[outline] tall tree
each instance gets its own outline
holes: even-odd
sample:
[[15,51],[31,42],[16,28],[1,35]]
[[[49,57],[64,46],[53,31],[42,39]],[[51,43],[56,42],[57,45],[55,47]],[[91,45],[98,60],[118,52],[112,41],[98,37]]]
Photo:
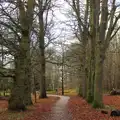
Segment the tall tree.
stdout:
[[17,2],[17,6],[19,10],[19,15],[21,30],[21,36],[22,36],[20,41],[19,42],[19,52],[18,50],[14,57],[15,59],[15,74],[14,83],[14,87],[12,91],[11,96],[9,100],[9,109],[15,110],[18,109],[25,109],[26,105],[32,104],[31,97],[31,90],[30,73],[31,75],[30,70],[31,63],[30,52],[30,33],[32,25],[33,18],[33,14],[35,2],[34,0],[28,0],[27,3],[27,10],[25,7],[25,3],[23,1],[19,0]]
[[[94,92],[94,97],[93,106],[96,107],[101,107],[103,106],[102,95],[102,90],[103,74],[103,67],[105,58],[105,54],[110,42],[116,34],[120,28],[119,26],[117,26],[118,21],[120,18],[120,14],[116,14],[117,8],[117,1],[115,0],[113,0],[111,7],[110,14],[109,11],[108,4],[108,0],[103,0],[100,4],[100,0],[96,0],[95,3],[98,10],[97,9],[96,19],[96,23],[97,23],[95,27],[96,27],[96,46],[95,51],[96,49],[95,56],[96,54],[95,74]],[[101,3],[101,8],[100,6]],[[101,14],[101,18],[100,16]]]
[[[52,28],[54,27],[54,23],[53,16],[51,14],[52,9],[55,5],[55,1],[51,0],[38,0],[38,12],[39,26],[38,41],[39,45],[40,57],[40,73],[41,71],[40,77],[41,75],[40,80],[40,96],[41,98],[45,98],[47,97],[46,92],[46,81],[45,77],[46,69],[45,51],[45,48],[49,45],[52,40],[56,39],[56,35],[55,33],[51,33]],[[48,41],[48,43],[45,42]]]
[[91,50],[90,55],[88,62],[89,62],[88,75],[88,88],[87,86],[88,90],[87,95],[87,100],[88,102],[92,102],[94,98],[94,87],[95,71],[95,53],[96,37],[96,27],[98,23],[97,24],[96,18],[97,20],[99,16],[98,12],[99,6],[96,6],[96,1],[94,0],[90,0],[90,18],[89,23],[90,21],[89,25],[90,23],[90,34],[91,36],[89,37],[90,41],[90,52]]
[[[80,42],[80,44],[82,47],[82,53],[81,53],[83,57],[82,56],[81,65],[82,79],[81,77],[82,81],[82,95],[85,99],[87,96],[87,76],[86,78],[87,74],[87,66],[86,55],[86,51],[88,40],[88,34],[89,36],[88,32],[89,28],[88,23],[88,18],[89,4],[89,0],[86,0],[86,4],[84,10],[83,9],[84,13],[80,12],[82,11],[81,7],[82,1],[80,0],[71,0],[73,1],[66,0],[67,2],[71,7],[73,11],[72,16],[73,14],[72,18],[74,15],[76,22],[77,20],[77,22],[75,27],[74,25],[74,31],[75,31],[77,32],[74,32],[76,37],[77,37]],[[83,14],[84,18],[82,16]],[[76,28],[76,27],[77,26],[77,31]],[[74,22],[73,20],[72,22]]]
[[43,16],[44,10],[43,6],[44,2],[43,0],[39,0],[39,29],[40,27],[39,32],[39,42],[40,56],[40,60],[41,66],[40,67],[41,71],[40,69],[41,73],[40,84],[40,97],[42,98],[46,98],[47,97],[46,94],[46,89],[45,74],[45,39],[44,38],[45,34],[44,27],[44,23]]

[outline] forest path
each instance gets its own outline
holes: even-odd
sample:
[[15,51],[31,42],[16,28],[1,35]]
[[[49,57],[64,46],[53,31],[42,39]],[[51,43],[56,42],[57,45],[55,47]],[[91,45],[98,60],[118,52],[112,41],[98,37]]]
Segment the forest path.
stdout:
[[60,97],[60,99],[56,102],[52,108],[51,112],[49,114],[45,115],[44,115],[42,120],[71,120],[72,118],[72,117],[68,111],[67,104],[70,97],[66,96],[53,95],[49,95],[49,96],[53,96]]

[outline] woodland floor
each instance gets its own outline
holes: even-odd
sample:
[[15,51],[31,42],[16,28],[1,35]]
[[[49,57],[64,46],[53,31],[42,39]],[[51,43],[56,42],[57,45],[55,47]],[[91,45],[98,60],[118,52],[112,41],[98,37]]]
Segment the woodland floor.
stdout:
[[28,110],[24,112],[20,111],[22,112],[17,112],[9,111],[7,110],[8,104],[9,103],[5,100],[0,100],[0,120],[43,120],[42,117],[43,119],[45,115],[51,111],[52,111],[52,106],[53,108],[54,102],[55,104],[58,99],[59,101],[59,97],[55,96],[49,96],[48,98],[44,99],[37,99],[37,103],[35,103],[34,102],[34,98],[33,101],[34,104],[33,105],[28,107]]
[[[120,109],[120,96],[110,96],[104,95],[103,97],[104,103],[106,106],[106,108],[109,112],[109,114],[102,114],[100,109],[93,109],[90,104],[88,104],[85,100],[80,97],[76,96],[66,97],[68,96],[50,96],[46,99],[38,99],[36,104],[35,102],[33,106],[29,106],[27,111],[23,112],[15,112],[9,111],[7,110],[8,104],[6,100],[0,100],[0,120],[120,120],[120,117],[110,117],[110,111],[115,108]],[[34,100],[33,101],[34,103]]]
[[76,96],[72,97],[71,98],[68,103],[69,112],[72,113],[73,119],[74,120],[120,120],[120,117],[110,117],[110,112],[111,110],[116,109],[120,109],[120,96],[112,96],[104,95],[103,98],[104,103],[106,107],[106,109],[109,113],[109,114],[105,114],[101,113],[101,110],[100,109],[96,109],[92,108],[90,104],[88,104],[85,100],[80,97]]

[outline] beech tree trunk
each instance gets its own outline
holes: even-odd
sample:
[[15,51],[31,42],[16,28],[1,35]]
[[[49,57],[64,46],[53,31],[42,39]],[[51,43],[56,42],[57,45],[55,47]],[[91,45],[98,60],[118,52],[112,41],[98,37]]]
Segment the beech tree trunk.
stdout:
[[25,87],[24,84],[24,77],[25,75],[23,62],[24,60],[23,56],[19,56],[19,58],[15,59],[15,75],[14,84],[13,88],[11,92],[11,96],[9,100],[9,106],[8,108],[12,110],[19,110],[26,109],[25,101],[24,96]]
[[103,99],[102,96],[103,98],[102,94],[103,86],[102,87],[103,75],[103,68],[104,58],[105,54],[104,56],[104,50],[103,52],[101,43],[99,43],[96,50],[96,61],[95,76],[94,89],[95,89],[94,92],[94,96],[93,107],[100,108],[104,107],[103,106]]
[[45,63],[45,47],[44,34],[45,34],[44,31],[44,26],[43,17],[43,13],[44,12],[40,11],[39,16],[39,25],[40,29],[39,36],[39,41],[40,55],[40,66],[41,64],[40,69],[41,73],[40,74],[41,78],[40,76],[40,98],[46,98],[47,97],[46,92],[46,86],[45,71],[45,66],[46,68]]
[[89,66],[88,85],[87,100],[89,103],[93,102],[94,96],[94,86],[95,72],[95,54],[96,40],[96,9],[95,0],[90,0],[90,25],[91,23],[90,31],[91,35],[90,42],[90,47],[91,45],[90,51]]
[[20,44],[20,48],[21,48],[18,54],[15,58],[15,76],[14,85],[11,95],[9,102],[9,109],[15,110],[24,109],[25,109],[25,106],[28,105],[32,104],[31,97],[31,89],[30,74],[31,74],[30,71],[30,51],[29,53],[30,49],[29,50],[30,43],[29,38],[29,34],[25,34],[22,39]]
[[8,108],[12,110],[24,110],[26,109],[26,105],[28,105],[32,104],[31,97],[31,83],[30,79],[31,71],[31,66],[30,49],[30,37],[29,37],[32,24],[33,20],[33,15],[34,5],[35,1],[33,0],[28,0],[27,3],[27,10],[25,10],[24,4],[26,3],[22,2],[24,1],[18,0],[17,3],[18,8],[20,13],[19,16],[21,27],[21,34],[22,36],[20,41],[19,42],[19,52],[18,50],[15,56],[14,55],[15,61],[15,71],[14,86],[12,91],[11,96],[9,100],[9,106]]
[[86,64],[86,46],[85,44],[83,50],[84,48],[83,52],[84,50],[83,54],[82,59],[83,57],[82,64],[82,97],[85,98],[87,97],[87,75],[86,71],[87,73],[86,68],[87,70],[86,66],[87,62]]

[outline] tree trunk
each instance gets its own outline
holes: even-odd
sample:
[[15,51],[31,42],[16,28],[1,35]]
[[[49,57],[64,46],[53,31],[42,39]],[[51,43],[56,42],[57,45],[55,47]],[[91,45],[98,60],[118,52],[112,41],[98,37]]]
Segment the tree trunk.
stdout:
[[46,98],[47,97],[46,92],[46,86],[45,71],[45,48],[44,33],[44,27],[43,16],[43,12],[40,11],[39,18],[40,31],[39,34],[39,41],[40,55],[40,65],[41,63],[40,70],[41,68],[40,72],[41,70],[40,77],[41,75],[40,82],[40,97],[42,98]]
[[91,58],[88,59],[90,59],[89,70],[87,84],[88,84],[87,89],[87,100],[90,104],[92,101],[92,92],[91,85],[92,87],[92,82],[91,77],[92,79],[91,75],[92,76],[91,63]]
[[94,40],[91,45],[91,50],[90,63],[89,67],[90,67],[89,69],[89,73],[88,77],[89,75],[88,80],[88,89],[87,96],[87,100],[89,103],[93,102],[94,96],[94,88],[95,74],[95,45]]
[[30,53],[28,50],[26,61],[26,71],[25,69],[26,78],[24,83],[25,87],[25,95],[24,93],[25,97],[25,104],[27,105],[31,105],[32,104],[31,95],[32,90],[30,89],[32,88],[31,83],[31,67],[30,69],[31,64]]
[[9,109],[14,110],[22,110],[26,109],[25,101],[24,96],[24,92],[25,88],[24,83],[24,77],[25,75],[24,66],[23,62],[24,64],[24,59],[21,55],[21,58],[19,58],[15,59],[15,75],[14,84],[13,88],[11,92],[11,96],[9,100]]
[[30,45],[29,41],[29,37],[25,35],[22,39],[20,44],[20,48],[21,48],[19,52],[18,52],[16,57],[15,58],[15,75],[14,88],[13,88],[9,102],[9,109],[14,110],[25,110],[26,106],[27,105],[28,105],[32,104],[31,97],[31,91],[30,74],[30,54],[29,49],[30,51],[29,46],[30,48],[29,44]]
[[24,79],[25,91],[24,91],[25,105],[31,105],[32,104],[31,95],[31,65],[30,50],[30,45],[29,34],[29,30],[27,36],[26,33],[23,37],[23,42],[21,48],[24,50],[21,52],[25,53],[23,54],[24,58],[24,62],[23,64],[24,66],[24,70],[25,74]]
[[98,108],[102,108],[103,106],[102,90],[103,88],[102,89],[103,74],[103,66],[105,53],[103,49],[102,50],[102,46],[101,42],[98,42],[96,50],[96,63],[95,72],[95,76],[94,91],[94,96],[93,107]]
[[41,74],[40,85],[40,98],[46,98],[47,97],[46,92],[46,86],[45,73],[45,60],[44,51],[45,50],[41,49],[41,59],[40,57],[41,61],[41,71],[40,76]]
[[[64,67],[62,63],[62,95],[64,95]],[[63,58],[62,57],[62,59],[63,59]]]
[[4,96],[6,96],[6,90],[4,88],[4,92],[3,90],[4,93]]
[[[21,35],[22,37],[20,41],[19,42],[19,49],[16,54],[15,59],[15,74],[14,83],[14,87],[12,91],[11,96],[9,100],[9,109],[14,110],[25,110],[26,106],[32,104],[31,97],[31,83],[30,79],[31,71],[31,66],[30,49],[30,31],[32,26],[33,18],[34,8],[35,4],[35,0],[28,0],[26,1],[28,2],[24,3],[24,1],[18,0],[16,1],[19,11],[19,17],[21,28]],[[27,8],[23,7],[26,6],[24,5],[27,4]]]
[[87,64],[86,61],[86,46],[85,44],[83,50],[84,48],[83,52],[84,50],[83,54],[82,67],[82,97],[85,98],[87,97],[87,75],[86,71],[87,73],[86,69],[87,71],[86,64]]
[[91,23],[90,31],[91,35],[90,42],[90,48],[91,52],[90,50],[89,66],[88,85],[87,100],[89,103],[93,102],[94,94],[94,86],[95,72],[95,53],[96,39],[96,20],[97,22],[96,17],[97,14],[96,13],[96,8],[95,1],[97,0],[90,0],[90,25]]

